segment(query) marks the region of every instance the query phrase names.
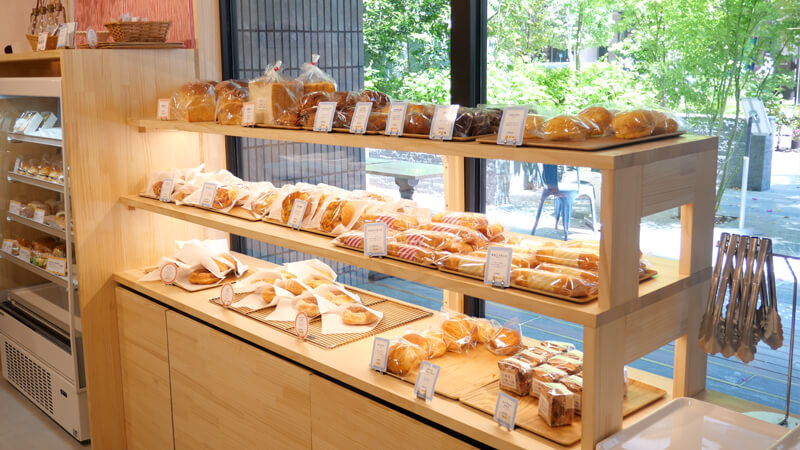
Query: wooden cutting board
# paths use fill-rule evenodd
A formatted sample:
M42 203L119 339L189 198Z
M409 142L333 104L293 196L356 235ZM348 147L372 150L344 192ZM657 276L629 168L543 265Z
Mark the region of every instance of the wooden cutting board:
M440 373L436 385L435 392L448 398L456 400L469 393L473 392L482 387L486 386L499 379L499 371L497 362L508 357L495 355L488 350L484 344L479 343L477 347L464 354L449 352L442 356L429 361L441 367ZM414 370L401 379L412 384L416 382L418 370Z
M570 446L581 440L581 416L576 415L572 424L568 426L550 427L538 416L538 399L528 396L521 397L511 393L507 393L520 401L516 418L516 426L532 432L565 446ZM626 416L662 398L666 393L666 391L630 378L626 395L623 400L623 416ZM478 389L461 397L460 402L493 416L499 390L499 383L495 383Z
M530 147L554 148L559 149L585 151L597 151L649 141L670 138L680 136L686 132L680 131L679 132L648 136L640 138L630 139L621 139L613 136L591 137L583 141L546 141L542 139L534 138L524 140L523 146ZM476 140L483 144L497 144L497 135L487 137L483 137Z

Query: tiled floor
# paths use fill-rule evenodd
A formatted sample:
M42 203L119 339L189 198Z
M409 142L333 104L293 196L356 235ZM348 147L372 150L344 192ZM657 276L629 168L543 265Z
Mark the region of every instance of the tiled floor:
M0 450L29 450L36 449L59 450L87 450L91 448L89 442L82 445L5 380L0 379Z

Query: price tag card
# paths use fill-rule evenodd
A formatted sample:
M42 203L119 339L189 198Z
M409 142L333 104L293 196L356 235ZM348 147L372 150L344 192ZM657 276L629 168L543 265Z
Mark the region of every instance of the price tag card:
M508 287L510 284L510 276L512 257L512 248L496 247L490 246L487 250L487 254L485 268L484 283L497 287Z
M166 98L158 98L157 115L157 120L170 120L170 99Z
M354 110L351 120L350 129L350 133L355 134L364 134L367 130L369 117L372 110L372 102L358 102Z
M29 248L26 248L20 247L19 256L18 254L19 259L20 259L26 262L30 262L31 256L31 252Z
M509 431L513 430L515 426L515 422L519 401L507 393L500 391L497 398L496 406L494 416L494 420L506 427Z
M201 193L200 206L208 208L212 207L218 185L211 182L207 182L203 184Z
M67 259L53 256L49 256L47 262L46 268L45 270L56 275L62 276L66 276L66 260Z
M377 337L374 340L371 358L370 367L375 370L382 372L387 371L388 357L388 352L390 344L389 339Z
M267 111L267 101L266 97L261 96L256 98L256 111L259 112L263 112Z
M18 173L21 165L22 163L22 157L17 157L19 158L16 158L13 170L13 172Z
M242 109L242 121L241 126L255 126L255 102L244 102Z
M68 29L65 23L64 25L60 26L58 33L57 45L55 46L58 48L64 48L67 46L68 30Z
M435 392L435 387L440 371L440 366L433 364L428 361L423 361L419 369L418 375L415 383L414 392L415 396L424 400L429 401L433 399Z
M375 223L368 223L364 225L364 251L365 255L370 257L381 256L387 256L387 224L382 222Z
M429 136L430 139L445 140L451 140L453 136L453 131L455 122L459 109L459 105L437 105L431 122L431 126Z
M21 210L22 205L19 201L11 200L9 203L9 212L16 215L19 215Z
M389 112L386 120L385 135L396 136L401 136L403 133L405 121L405 117L408 105L408 102L391 102Z
M525 122L528 114L528 107L524 106L516 106L512 107L505 107L498 130L497 145L504 145L521 146L523 143Z
M295 330L297 337L303 340L307 337L309 329L309 320L308 315L304 312L299 312L295 320Z
M317 107L315 117L313 130L320 132L330 132L332 129L333 121L337 103L335 102L320 102Z
M11 254L13 250L14 242L14 240L10 239L3 239L2 244L2 250L7 253Z
M48 34L47 32L43 32L38 35L37 47L37 51L41 51L46 50L46 49Z
M178 269L177 265L174 263L167 263L162 266L159 273L162 282L167 285L172 285L175 281L177 279Z
M234 292L233 287L231 283L224 283L221 289L220 300L223 306L227 308L233 303L234 296Z
M40 208L35 208L34 213L33 219L35 222L43 224L45 215L45 210Z
M163 179L160 193L159 200L163 202L170 202L174 186L174 179Z
M298 229L301 227L303 220L305 216L305 212L308 206L308 202L303 200L299 200L295 199L293 203L292 209L289 217L288 224L291 228Z

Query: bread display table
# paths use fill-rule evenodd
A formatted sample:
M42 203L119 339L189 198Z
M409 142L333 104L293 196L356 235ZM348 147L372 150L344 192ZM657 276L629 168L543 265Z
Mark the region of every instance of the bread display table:
M672 396L692 396L705 388L706 356L696 345L699 323L706 300L710 275L717 139L689 135L594 152L579 152L546 148L518 148L486 145L474 142L442 142L369 135L329 134L303 131L226 126L209 123L166 122L149 119L130 119L128 123L142 130L178 130L208 134L430 153L445 156L446 167L459 167L462 157L504 159L591 167L602 171L600 295L597 301L579 305L527 292L497 289L463 277L437 272L394 260L377 260L331 245L329 239L264 223L251 223L198 209L185 208L124 194L119 201L130 208L141 209L353 265L577 323L584 326L584 372L582 448L591 448L603 438L619 430L623 423L622 384L609 382L621 378L623 366L672 341L677 339ZM639 237L641 217L680 206L681 228L680 261L659 261L654 264L660 275L638 285ZM347 375L337 373L330 376L424 417L432 407L408 401L407 395L380 393ZM497 429L491 424L462 412L455 415L436 415L436 421L451 430L473 425L473 420L494 430L477 440L497 447ZM463 185L446 176L446 198L451 199L463 192ZM275 344L261 339L256 344L273 351ZM319 360L315 358L307 366L316 369ZM468 426L455 417L466 417ZM213 317L205 315L199 319L207 321ZM286 344L296 348L298 343Z

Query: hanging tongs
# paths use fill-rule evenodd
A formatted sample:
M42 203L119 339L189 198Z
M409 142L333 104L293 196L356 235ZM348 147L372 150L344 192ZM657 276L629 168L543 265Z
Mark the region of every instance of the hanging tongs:
M751 238L751 246L754 242L758 248L757 258L754 269L751 269L753 262L748 261L748 275L746 283L744 287L747 294L742 310L744 319L740 324L741 337L737 352L739 359L746 363L752 361L756 352L756 347L757 343L760 339L760 331L758 331L758 336L754 335L754 330L761 325L756 320L756 312L761 291L760 287L763 277L764 266L767 256L771 251L771 239L766 239ZM747 253L751 255L752 251Z
M726 253L729 247L732 248L729 244L731 237L729 233L722 233L719 241L717 245L717 253L716 262L712 276L708 302L706 311L702 319L699 340L700 347L707 353L714 354L720 351L714 347L715 341L715 320L718 313L721 309L725 299L725 287L720 292L720 280L725 280L721 275L723 266L726 262Z
M746 278L747 252L751 239L747 236L743 236L733 235L731 242L734 247L733 251L728 253L735 253L736 256L730 262L733 266L732 272L728 274L729 279L729 297L726 314L724 320L724 326L722 315L717 316L719 321L717 338L720 346L722 355L727 358L735 354L738 344L740 335L739 322L741 321L740 314L742 299L742 277Z
M763 323L762 340L774 350L783 346L783 332L780 315L778 309L777 295L775 275L774 259L770 245L770 252L766 262L766 278L765 282L768 293L769 303L766 308L765 317Z

